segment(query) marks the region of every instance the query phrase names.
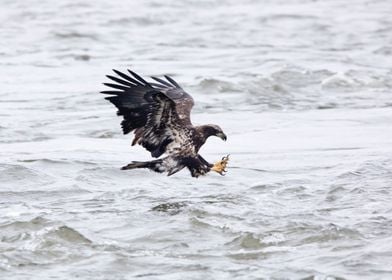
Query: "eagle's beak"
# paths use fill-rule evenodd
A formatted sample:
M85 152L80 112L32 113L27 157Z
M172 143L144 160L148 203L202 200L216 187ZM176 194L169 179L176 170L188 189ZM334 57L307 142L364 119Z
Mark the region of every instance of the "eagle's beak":
M224 141L228 140L227 139L227 136L222 132L221 132L216 135L216 136L220 138Z

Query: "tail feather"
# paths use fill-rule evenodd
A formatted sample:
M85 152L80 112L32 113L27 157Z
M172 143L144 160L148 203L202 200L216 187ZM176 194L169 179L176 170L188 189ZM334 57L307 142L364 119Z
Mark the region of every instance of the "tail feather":
M160 173L167 171L167 169L164 165L164 160L162 159L157 159L159 160L155 160L146 162L134 161L125 166L122 167L121 170L135 169L140 168L147 168L153 171Z
M138 168L148 168L148 166L149 162L142 162L138 161L134 161L132 162L127 165L122 167L121 170L135 169Z

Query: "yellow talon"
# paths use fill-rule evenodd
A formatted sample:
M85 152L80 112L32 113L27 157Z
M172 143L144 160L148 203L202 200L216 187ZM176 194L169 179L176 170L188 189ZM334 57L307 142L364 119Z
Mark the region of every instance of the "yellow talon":
M223 176L224 176L227 171L226 170L227 165L229 160L229 155L226 156L222 158L223 159L219 161L215 163L214 163L213 167L210 169L218 173Z

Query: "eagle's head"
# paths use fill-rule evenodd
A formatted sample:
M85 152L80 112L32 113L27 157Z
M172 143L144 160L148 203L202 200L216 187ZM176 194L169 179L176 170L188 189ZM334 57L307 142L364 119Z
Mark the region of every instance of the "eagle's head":
M199 127L204 138L206 139L211 136L216 136L220 138L225 141L227 140L227 136L226 135L221 128L217 125L211 124L207 124L209 125L204 125Z

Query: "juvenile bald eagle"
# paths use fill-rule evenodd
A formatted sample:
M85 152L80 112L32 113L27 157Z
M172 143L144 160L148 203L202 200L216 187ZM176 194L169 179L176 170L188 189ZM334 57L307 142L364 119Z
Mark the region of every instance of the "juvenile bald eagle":
M219 126L213 124L198 126L193 126L190 119L191 110L194 104L193 98L182 89L180 85L169 76L164 76L166 80L155 77L151 77L155 82L148 82L133 71L128 70L129 74L125 74L117 70L113 70L118 76L107 75L107 77L116 83L103 83L112 89L100 92L111 96L105 98L115 105L118 110L117 114L124 117L121 124L124 135L134 131L135 136L131 145L139 144L149 151L156 160L145 162L135 161L121 168L124 169L146 168L161 173L166 172L169 176L187 167L193 177L204 175L211 170L224 174L228 156L214 164L208 162L198 154L200 148L210 136L216 136L226 141L227 137ZM160 158L163 154L165 157Z

